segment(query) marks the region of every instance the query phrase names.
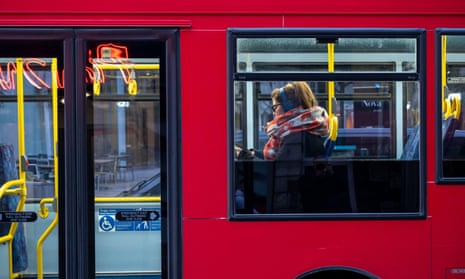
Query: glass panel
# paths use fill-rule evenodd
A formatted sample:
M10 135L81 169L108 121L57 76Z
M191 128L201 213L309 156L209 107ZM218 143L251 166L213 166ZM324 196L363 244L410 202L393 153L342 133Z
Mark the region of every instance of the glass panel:
M326 71L327 51L325 44L318 44L315 38L242 38L237 40L237 66L240 72L255 72L293 71ZM270 62L270 60L276 63L272 66L262 65Z
M12 247L12 258L7 253L8 245L1 245L9 242L6 237L0 240L0 278L32 277L58 274L58 242L56 205L57 199L58 175L55 170L58 169L56 151L58 136L58 123L54 121L54 114L58 113L58 101L54 106L52 96L63 95L59 72L53 69L62 68L62 59L59 52L61 42L47 42L47 48L43 47L44 43L38 45L34 52L49 57L0 57L0 186L2 190L0 196L0 239L10 234L14 236ZM23 41L19 43L9 41L4 43L9 47L4 53L22 55L31 55L26 51L19 51L27 44ZM13 213L22 214L17 216L29 216L14 225L4 220L16 220L7 214ZM21 190L25 184L25 196L8 193L8 189ZM47 238L47 242L38 241L40 237ZM57 78L57 82L52 82L52 75ZM10 187L7 183L17 181ZM12 271L7 265L12 262Z
M323 141L329 137L321 134L321 142L306 139L294 140L291 147L288 136L299 134L305 127L304 114L297 114L293 121L277 122L276 127L284 127L281 134L270 134L271 121L276 117L272 107L272 98L281 98L280 88L290 88L290 92L296 88L295 83L286 81L235 82L235 89L241 88L241 94L234 95L236 104L246 103L251 105L244 106L236 105L234 118L236 155L235 166L235 213L360 213L415 212L419 210L419 165L418 161L419 139L419 83L411 81L354 81L335 81L335 99L330 112L328 102L328 95L323 90L330 87L329 82L302 82L320 90L316 94L317 104L326 110L326 115L334 115L337 122L337 135L331 148ZM322 153L306 155L308 150L314 148L307 146L309 142L323 145L326 150L331 149L331 153ZM266 157L266 149L274 145L276 155L275 159ZM276 99L275 103L280 104L284 99ZM301 150L292 154L292 150Z
M442 50L445 58L442 62L443 68L442 94L443 98L442 129L443 151L443 177L465 177L463 171L465 164L465 120L463 116L463 103L465 91L465 35L443 35L442 38L443 45Z
M346 71L355 72L417 72L416 63L416 38L391 38L387 39L383 38L339 38L334 47L335 57L335 71L348 72ZM371 65L367 67L370 63Z
M328 72L328 55L327 44L316 38L242 38L237 40L237 72ZM334 71L339 72L417 72L416 49L416 38L391 38L387 39L375 38L339 38L335 40L334 55Z
M160 176L160 65L164 53L163 44L149 41L92 41L87 43L87 50L91 55L87 69L88 89L92 97L93 127L94 188L97 201L95 205L96 231L96 274L106 274L117 273L127 275L134 274L152 276L161 275ZM99 197L107 198L100 202Z

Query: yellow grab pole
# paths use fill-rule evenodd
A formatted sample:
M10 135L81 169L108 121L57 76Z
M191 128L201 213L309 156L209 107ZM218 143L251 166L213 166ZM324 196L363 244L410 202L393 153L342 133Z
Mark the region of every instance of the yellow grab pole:
M328 110L329 116L331 119L334 114L333 101L335 94L335 88L334 81L329 81L328 84ZM328 72L331 72L330 73L334 72L334 43L329 43L327 44L328 52Z
M446 99L445 93L445 89L447 82L447 36L443 35L441 39L441 87L442 101L443 117L447 119L449 113L450 105Z
M52 58L51 68L52 86L52 105L53 133L54 173L54 198L50 201L55 201L56 213L54 219L38 240L36 249L37 251L37 279L43 279L43 243L56 226L58 222L59 215L58 208L58 182L59 178L58 171L58 153L57 149L58 143L58 94L57 71L57 58ZM44 214L45 208L43 208L43 203L41 200L39 215L44 218Z
M18 160L19 178L18 180L10 181L12 185L5 186L4 184L1 188L5 187L4 193L19 195L19 201L16 210L18 212L23 211L27 193L25 181L26 177L25 168L25 155L24 132L24 99L23 76L23 60L17 57L16 62L17 102L17 107L18 151ZM9 265L9 274L10 278L15 278L19 277L19 273L13 273L13 251L12 242L18 226L18 222L12 222L6 239L10 240L8 243ZM14 185L20 186L17 189L8 189Z

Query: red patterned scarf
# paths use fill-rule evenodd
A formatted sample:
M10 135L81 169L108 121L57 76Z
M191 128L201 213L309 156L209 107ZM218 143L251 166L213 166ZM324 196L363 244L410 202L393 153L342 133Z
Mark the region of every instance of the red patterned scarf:
M317 106L315 106L309 109L303 109L301 106L290 110L270 121L265 128L269 139L264 148L264 158L270 160L275 158L278 152L283 138L292 133L304 131L321 136L326 136L328 133L328 115L324 108Z

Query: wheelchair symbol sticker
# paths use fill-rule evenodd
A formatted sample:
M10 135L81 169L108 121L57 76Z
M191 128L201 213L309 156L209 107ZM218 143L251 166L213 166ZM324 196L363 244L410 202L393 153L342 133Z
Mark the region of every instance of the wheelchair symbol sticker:
M99 230L102 231L106 232L115 231L115 221L114 216L108 215L104 215L100 217L99 222Z

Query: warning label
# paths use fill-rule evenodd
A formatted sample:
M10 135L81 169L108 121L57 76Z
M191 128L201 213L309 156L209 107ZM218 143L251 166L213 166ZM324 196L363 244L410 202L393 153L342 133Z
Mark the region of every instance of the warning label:
M145 210L134 210L130 211L120 211L116 213L116 219L120 221L155 221L159 218L159 214L157 211L153 210L149 211Z
M136 208L130 209L126 208L122 209L99 209L98 226L100 232L136 231L158 231L161 229L160 218L160 208Z
M37 220L37 214L34 212L26 211L14 212L2 211L4 212L0 212L0 222L33 222Z

